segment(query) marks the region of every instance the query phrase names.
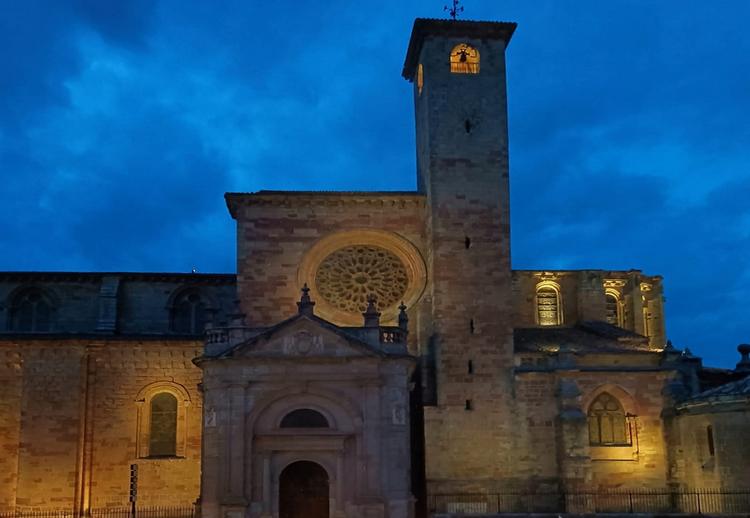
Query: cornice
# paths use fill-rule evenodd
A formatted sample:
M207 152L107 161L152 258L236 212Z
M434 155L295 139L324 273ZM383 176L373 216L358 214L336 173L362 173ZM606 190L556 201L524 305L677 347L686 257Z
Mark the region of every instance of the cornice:
M33 271L1 271L0 276L0 282L29 283L47 282L100 283L103 278L110 277L119 277L121 281L174 282L197 284L205 284L230 285L236 282L236 274L153 272L55 272Z
M243 207L259 206L293 208L309 206L323 207L352 206L386 207L396 209L404 209L423 208L426 203L426 195L413 191L390 191L370 192L342 191L338 192L312 191L261 191L254 193L225 193L225 201L232 217L236 219L238 208Z

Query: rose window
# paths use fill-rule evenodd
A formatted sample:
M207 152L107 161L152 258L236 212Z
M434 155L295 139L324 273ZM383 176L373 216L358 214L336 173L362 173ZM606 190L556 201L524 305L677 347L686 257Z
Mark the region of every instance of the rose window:
M333 252L320 263L316 273L316 288L320 295L330 304L348 313L359 313L366 309L368 295L374 295L377 300L377 306L379 310L393 306L402 300L408 288L408 276L405 266L399 258L387 249L370 245L357 245L344 247Z

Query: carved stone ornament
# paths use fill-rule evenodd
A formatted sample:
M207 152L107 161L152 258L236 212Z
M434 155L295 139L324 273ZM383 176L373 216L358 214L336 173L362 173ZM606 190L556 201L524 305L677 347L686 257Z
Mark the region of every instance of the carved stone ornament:
M306 331L302 331L300 332L285 338L283 344L283 353L289 355L297 355L304 356L312 354L319 354L323 352L323 341L322 336L312 334Z
M330 304L346 312L353 313L361 313L367 308L367 295L374 295L378 309L387 308L401 301L408 287L408 277L405 266L395 254L383 248L371 245L356 245L338 249L326 257L318 268L316 275L316 287L321 296Z
M603 284L604 288L622 288L626 286L628 281L625 279L604 279Z
M322 238L311 247L304 256L298 270L298 286L309 285L311 298L316 302L315 315L339 325L361 326L363 322L362 314L367 305L366 297L371 294L376 297L377 311L381 313L381 325L397 325L401 301L409 308L414 307L421 297L426 285L426 266L418 249L409 241L396 233L369 229L360 229L332 233Z

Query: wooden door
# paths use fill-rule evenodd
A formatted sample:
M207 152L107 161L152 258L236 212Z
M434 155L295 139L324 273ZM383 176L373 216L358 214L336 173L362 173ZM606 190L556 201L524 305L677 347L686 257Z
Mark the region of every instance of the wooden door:
M279 518L329 518L329 482L327 473L319 464L308 461L298 461L287 466L281 473L279 484Z

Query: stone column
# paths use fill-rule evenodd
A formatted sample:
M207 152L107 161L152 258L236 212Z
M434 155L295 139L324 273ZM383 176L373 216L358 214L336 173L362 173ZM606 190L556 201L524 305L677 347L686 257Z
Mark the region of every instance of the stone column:
M575 381L568 379L560 379L557 392L560 411L558 415L557 444L558 467L561 491L565 493L587 487L591 484L592 477L591 462L588 443L588 436L586 415L580 405L580 399L581 393ZM569 512L584 512L584 509L565 509Z
M238 383L229 384L226 391L228 398L228 410L227 414L228 420L225 426L227 438L226 445L226 472L225 495L222 500L225 517L240 511L244 512L248 502L244 495L245 457L245 385Z

